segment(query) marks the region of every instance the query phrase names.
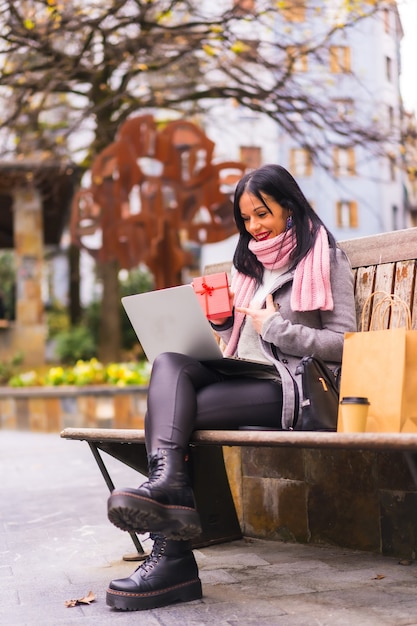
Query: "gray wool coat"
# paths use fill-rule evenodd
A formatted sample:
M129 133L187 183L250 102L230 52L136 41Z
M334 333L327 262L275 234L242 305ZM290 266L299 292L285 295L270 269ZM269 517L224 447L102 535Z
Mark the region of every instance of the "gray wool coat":
M290 301L294 270L286 272L277 278L270 291L273 295L274 302L280 306L277 312L267 319L263 325L259 339L261 348L267 359L274 364L282 381L283 397L282 428L289 429L293 427L296 408L298 406L299 414L297 418L301 419L301 406L303 395L301 376L295 375L295 371L302 357L311 355L319 357L325 361L330 368L334 369L341 364L345 332L357 331L354 295L354 281L350 262L342 250L337 247L335 256L331 250L331 283L334 305L334 309L330 311L315 310L303 312L292 311ZM232 319L221 327L216 327L216 332L226 344L232 332ZM296 389L298 389L299 397L298 402Z

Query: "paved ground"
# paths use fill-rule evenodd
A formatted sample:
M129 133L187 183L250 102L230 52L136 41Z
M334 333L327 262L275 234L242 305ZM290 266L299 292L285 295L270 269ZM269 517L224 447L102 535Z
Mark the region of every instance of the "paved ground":
M316 547L272 542L244 540L195 551L203 584L204 598L199 601L143 612L127 613L110 610L105 603L105 591L109 580L129 575L138 564L123 561L122 555L134 551L129 535L118 530L107 521L105 507L108 492L86 443L61 440L58 435L0 431L0 476L1 482L0 521L0 624L7 626L86 626L93 625L188 626L222 625L238 626L389 626L417 625L417 564L403 565L394 559L329 547ZM136 486L137 474L111 459L112 472L117 486ZM67 608L64 601L85 597L91 589L97 600L92 604Z

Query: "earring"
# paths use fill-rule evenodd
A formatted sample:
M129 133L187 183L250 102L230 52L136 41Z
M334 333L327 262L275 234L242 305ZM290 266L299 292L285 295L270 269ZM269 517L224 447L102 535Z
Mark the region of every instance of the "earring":
M293 225L293 220L292 215L290 215L287 217L286 224L286 230L289 230Z

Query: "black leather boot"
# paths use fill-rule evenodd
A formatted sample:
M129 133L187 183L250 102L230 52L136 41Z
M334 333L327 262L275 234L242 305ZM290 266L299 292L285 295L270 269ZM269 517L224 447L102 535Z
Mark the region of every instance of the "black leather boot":
M162 448L149 458L149 480L137 489L127 489L114 490L108 500L108 518L116 526L127 531L140 533L153 532L162 534L169 539L180 540L190 539L200 534L202 529L186 465L185 455L183 451L178 449L168 449Z
M130 577L111 581L106 596L107 605L116 609L130 611L150 609L160 607L178 602L185 602L200 599L202 595L201 582L198 575L198 568L191 547L191 543L187 541L169 541L165 537L152 535L154 542L151 554L136 570Z

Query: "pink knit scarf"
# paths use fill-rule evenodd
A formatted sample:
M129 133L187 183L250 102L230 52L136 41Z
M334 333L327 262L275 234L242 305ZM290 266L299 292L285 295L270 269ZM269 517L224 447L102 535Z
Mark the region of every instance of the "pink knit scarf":
M327 234L324 228L320 226L314 246L310 251L296 266L294 276L291 297L291 307L293 311L328 310L333 310L333 301L330 280L330 255ZM290 263L290 255L296 244L295 230L291 229L273 238L258 242L254 239L249 242L249 248L266 269L278 269L284 267ZM233 276L231 288L235 295L234 307L249 307L255 288L255 280L238 272ZM236 349L245 315L235 310L234 315L234 324L231 336L224 352L226 356L234 355Z

